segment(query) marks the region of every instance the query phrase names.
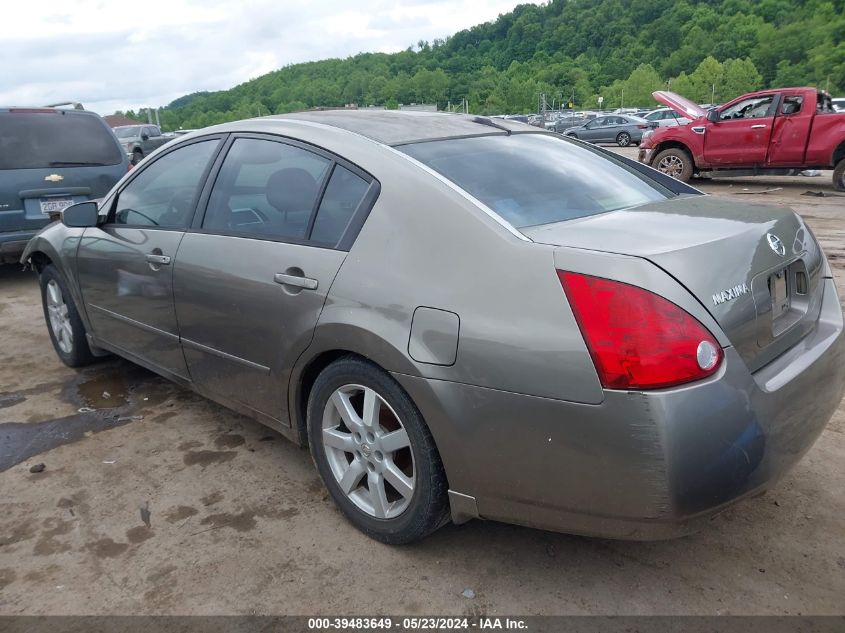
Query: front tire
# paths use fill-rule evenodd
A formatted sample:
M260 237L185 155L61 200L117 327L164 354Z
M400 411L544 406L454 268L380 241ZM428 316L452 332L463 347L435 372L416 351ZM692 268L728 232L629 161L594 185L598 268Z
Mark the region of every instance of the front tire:
M631 137L629 133L625 132L621 132L617 135L616 140L617 144L621 147L628 147L631 143Z
M833 172L832 180L834 188L838 191L845 191L845 159L841 159L836 166Z
M448 486L442 464L432 437L414 403L391 376L369 362L350 356L331 363L317 378L312 388L307 409L307 425L311 452L318 471L335 503L352 524L370 537L388 544L407 544L423 538L448 521Z
M80 367L92 363L95 359L88 344L85 329L69 290L62 276L51 263L42 270L39 281L41 287L42 301L45 318L52 343L57 354L64 364L70 367Z
M694 168L693 160L689 153L682 149L678 148L670 148L659 152L652 162L652 166L659 171L676 179L686 183L690 180L693 174Z
M143 158L143 154L142 150L138 149L135 149L132 156L131 163L133 166L138 164Z

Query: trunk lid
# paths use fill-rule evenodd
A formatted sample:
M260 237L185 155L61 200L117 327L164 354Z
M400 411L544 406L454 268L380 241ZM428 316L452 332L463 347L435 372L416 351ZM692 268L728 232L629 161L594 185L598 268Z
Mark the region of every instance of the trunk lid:
M814 236L795 213L788 209L742 203L705 196L692 196L674 199L570 221L526 228L521 231L534 242L636 256L649 260L672 276L692 293L714 318L752 371L766 364L795 344L815 327L821 307L823 256Z
M693 120L706 116L706 110L690 100L682 96L672 92L662 91L656 91L651 94L658 102L670 108L681 116Z

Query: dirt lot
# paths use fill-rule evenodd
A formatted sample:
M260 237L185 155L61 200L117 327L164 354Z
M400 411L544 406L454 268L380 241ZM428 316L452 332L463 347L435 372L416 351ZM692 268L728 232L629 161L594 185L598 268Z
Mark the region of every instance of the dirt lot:
M35 275L9 266L0 269L0 582L1 614L266 614L828 614L841 613L845 589L845 411L841 407L818 442L789 477L768 495L734 506L696 536L670 542L632 543L580 538L478 521L459 527L449 525L421 544L396 549L368 540L345 522L328 499L307 453L267 429L118 359L77 372L63 366L53 352L44 325ZM832 193L829 171L819 178L770 178L698 183L708 192L742 202L786 203L802 213L827 249L845 297L845 198L804 196L805 191ZM31 475L30 466L44 462L46 471ZM460 596L467 587L476 593L474 600ZM776 192L745 194L775 188Z

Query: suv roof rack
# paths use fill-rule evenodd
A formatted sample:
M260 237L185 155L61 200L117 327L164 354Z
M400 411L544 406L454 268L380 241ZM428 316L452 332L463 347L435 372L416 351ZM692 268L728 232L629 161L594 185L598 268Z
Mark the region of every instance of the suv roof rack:
M79 110L85 110L82 104L78 102L70 101L62 102L53 104L49 104L43 107L54 108L58 108L66 106L72 106L72 109Z

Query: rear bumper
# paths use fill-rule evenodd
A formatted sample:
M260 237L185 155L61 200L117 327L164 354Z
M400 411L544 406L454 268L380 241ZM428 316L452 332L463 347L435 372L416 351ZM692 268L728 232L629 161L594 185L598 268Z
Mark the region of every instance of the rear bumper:
M38 229L34 230L7 232L0 232L0 263L16 263L19 259L30 239L38 233Z
M827 280L819 327L792 349L752 376L734 349L728 348L723 366L713 378L681 388L651 392L607 391L600 405L585 405L408 376L396 375L425 416L442 456L451 490L475 498L479 517L553 530L603 537L646 540L666 538L691 532L701 522L737 500L763 492L787 473L813 444L840 402L845 384L845 343L842 313L832 280Z

